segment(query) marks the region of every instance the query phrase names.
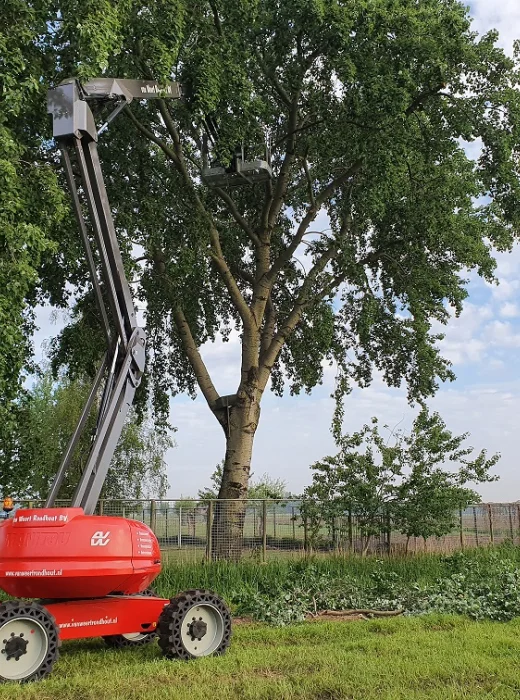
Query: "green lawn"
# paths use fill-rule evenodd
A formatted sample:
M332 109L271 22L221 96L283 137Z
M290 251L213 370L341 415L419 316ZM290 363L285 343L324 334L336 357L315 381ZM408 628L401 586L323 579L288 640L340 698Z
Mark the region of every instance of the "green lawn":
M20 687L9 685L0 687L0 698L24 700L192 700L238 698L344 700L400 700L472 698L517 699L520 694L520 620L505 624L489 622L474 623L460 617L428 616L417 618L400 618L363 622L328 622L308 623L282 628L248 625L236 626L231 648L225 656L190 662L169 662L162 659L157 646L121 651L107 650L100 640L64 643L61 658L49 680Z

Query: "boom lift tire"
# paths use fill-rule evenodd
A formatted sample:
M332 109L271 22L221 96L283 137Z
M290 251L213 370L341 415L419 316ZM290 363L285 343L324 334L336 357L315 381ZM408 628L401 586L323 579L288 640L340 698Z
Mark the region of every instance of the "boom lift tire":
M165 606L159 620L158 628L159 644L165 658L187 660L207 656L216 656L224 653L229 646L231 637L231 617L230 612L225 603L211 591L203 590L189 590L170 599L170 604Z
M35 602L13 600L3 603L0 607L0 682L14 682L23 683L40 680L52 672L53 667L59 656L59 648L60 644L59 633L54 617L41 605Z

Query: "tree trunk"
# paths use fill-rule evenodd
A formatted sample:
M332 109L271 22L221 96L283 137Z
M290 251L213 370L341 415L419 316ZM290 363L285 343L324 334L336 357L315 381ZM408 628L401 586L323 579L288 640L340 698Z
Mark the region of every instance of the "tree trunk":
M238 393L236 403L230 408L226 424L226 451L222 481L215 508L215 514L212 531L212 550L214 558L236 561L241 557L243 542L243 533L248 485L254 437L258 424L260 409L254 388L249 386L250 391Z

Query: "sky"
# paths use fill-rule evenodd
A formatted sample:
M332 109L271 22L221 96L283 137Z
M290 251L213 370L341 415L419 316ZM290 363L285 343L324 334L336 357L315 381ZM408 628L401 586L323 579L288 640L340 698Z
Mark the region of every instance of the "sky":
M501 479L476 487L485 501L508 502L520 499L520 252L518 247L509 254L498 254L497 276L501 284L493 286L470 274L469 297L460 318L452 318L448 326L442 329L446 336L441 345L442 354L452 361L457 380L442 387L428 405L440 414L454 434L470 433L467 444L478 450L485 448L491 454L500 452L502 457L492 472ZM264 395L260 424L257 432L252 463L253 480L259 478L265 473L284 480L292 493L301 493L313 476L309 466L317 460L336 451L330 428L334 405L330 395L334 387L334 368L326 368L324 382L312 395L278 398L268 392ZM168 452L166 460L170 488L167 497L196 496L198 490L209 485L212 472L224 456L225 446L224 434L202 399L192 400L183 395L171 400L171 423L176 426L175 447ZM346 401L344 429L348 432L359 429L374 416L394 428L409 430L417 410L408 406L404 390L389 389L377 375L371 387L353 392ZM469 5L475 28L480 34L496 27L500 33L500 43L508 53L512 53L513 40L520 37L520 3L516 0L476 0ZM235 393L240 350L238 337L233 336L230 343L210 345L203 348L203 357L221 395ZM45 341L58 332L61 324L47 307L38 312L39 329L34 337L36 356L41 357ZM320 221L313 227L320 231Z

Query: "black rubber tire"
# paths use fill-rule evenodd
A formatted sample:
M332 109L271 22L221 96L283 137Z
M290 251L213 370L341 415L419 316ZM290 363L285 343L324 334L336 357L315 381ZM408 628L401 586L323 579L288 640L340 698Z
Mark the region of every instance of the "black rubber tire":
M142 633L141 637L134 639L128 638L123 635L114 635L102 637L108 647L117 649L142 647L151 643L157 638L157 633L155 629L154 631L147 633ZM147 589L144 591L133 595L138 595L150 597L158 597L156 593L151 589Z
M59 657L59 648L61 644L58 627L54 618L45 607L36 602L12 600L0 605L0 644L5 655L5 644L6 640L2 640L2 630L7 624L19 618L26 618L33 619L44 631L47 641L47 650L44 657L38 667L34 669L25 677L18 679L8 678L0 674L0 683L12 682L20 684L40 680L49 675Z
M192 608L199 604L207 604L216 608L222 617L223 625L223 631L222 638L217 648L207 655L215 656L224 654L230 644L232 632L231 615L227 606L221 598L211 591L198 589L184 592L171 599L169 604L165 606L159 618L158 629L159 645L165 657L169 659L175 659L188 660L202 657L193 655L184 645L181 632L183 623Z

